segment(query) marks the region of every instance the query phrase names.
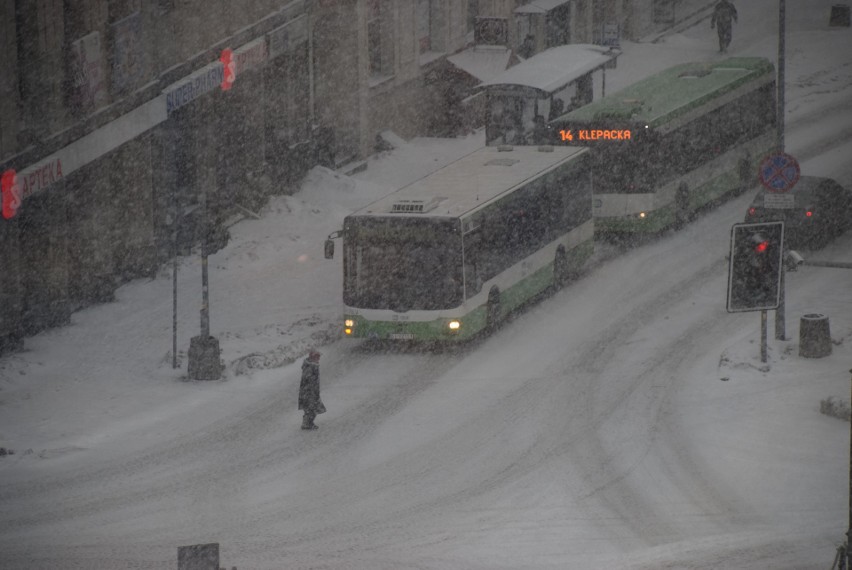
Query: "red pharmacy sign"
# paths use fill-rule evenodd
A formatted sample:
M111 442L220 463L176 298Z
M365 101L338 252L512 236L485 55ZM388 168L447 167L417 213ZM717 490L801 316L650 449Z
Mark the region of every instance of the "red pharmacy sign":
M2 193L2 214L3 218L8 219L14 217L21 203L21 197L20 186L17 181L16 171L12 169L4 171L0 180L0 193Z
M223 65L223 77L221 85L221 89L225 91L229 90L232 86L235 80L236 76L235 62L233 58L233 51L229 48L224 48L220 56L220 60Z

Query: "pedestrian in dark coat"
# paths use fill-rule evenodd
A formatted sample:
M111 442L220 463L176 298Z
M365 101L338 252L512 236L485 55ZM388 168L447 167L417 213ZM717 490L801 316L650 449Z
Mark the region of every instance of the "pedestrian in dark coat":
M298 409L304 410L303 422L301 428L305 430L314 430L319 428L314 424L314 420L317 414L325 413L326 409L320 398L319 363L320 355L318 351L312 349L309 353L308 357L302 362L302 373L299 394Z
M731 41L732 35L732 22L737 22L737 12L733 3L728 0L720 0L715 6L711 21L711 29L715 27L719 38L719 51L723 53L726 52L727 48Z

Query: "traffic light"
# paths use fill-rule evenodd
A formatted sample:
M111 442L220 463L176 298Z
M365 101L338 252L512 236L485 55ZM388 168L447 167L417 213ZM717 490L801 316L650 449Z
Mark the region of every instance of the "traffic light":
M751 311L776 309L780 302L780 281L783 268L783 243L784 223L774 222L747 224L736 224L732 226L727 308L729 312Z

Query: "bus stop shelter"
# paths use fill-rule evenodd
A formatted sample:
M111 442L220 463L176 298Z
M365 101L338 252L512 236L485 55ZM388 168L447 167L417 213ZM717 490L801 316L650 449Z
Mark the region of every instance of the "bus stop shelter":
M602 75L601 96L605 96L605 68L614 66L621 51L616 48L589 44L570 44L550 48L508 69L479 85L486 92L486 144L527 144L535 142L534 130L541 128L551 119L590 102L594 99L592 74L600 69Z

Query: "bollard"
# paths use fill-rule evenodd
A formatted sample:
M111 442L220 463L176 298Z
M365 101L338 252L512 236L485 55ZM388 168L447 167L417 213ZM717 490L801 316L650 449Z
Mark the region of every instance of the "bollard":
M195 545L178 547L178 570L219 570L219 543L208 543Z
M829 26L835 26L850 27L850 6L847 4L836 4L831 7L830 19Z
M216 380L220 379L222 369L220 359L220 351L218 339L212 336L205 337L201 336L197 336L190 339L190 346L188 354L188 378L196 380Z
M807 358L819 358L830 355L832 351L831 342L829 320L827 316L821 314L813 313L802 316L800 324L799 356Z

